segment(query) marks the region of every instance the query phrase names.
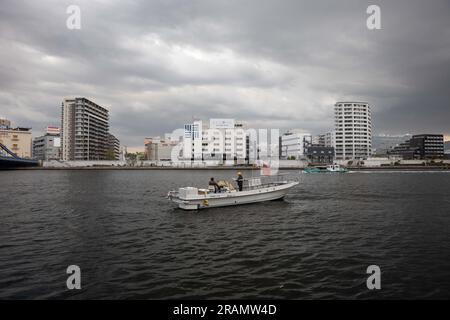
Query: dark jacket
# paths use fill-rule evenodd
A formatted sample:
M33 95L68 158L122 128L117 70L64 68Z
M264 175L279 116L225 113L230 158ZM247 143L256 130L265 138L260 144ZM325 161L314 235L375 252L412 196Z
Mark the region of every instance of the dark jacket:
M242 175L238 175L238 178L236 179L238 186L239 191L242 191L243 187L243 183L244 179Z

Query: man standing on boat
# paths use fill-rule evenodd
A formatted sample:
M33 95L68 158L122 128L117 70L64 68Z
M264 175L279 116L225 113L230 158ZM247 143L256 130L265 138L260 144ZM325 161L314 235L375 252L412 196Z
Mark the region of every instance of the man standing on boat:
M242 172L239 172L237 173L238 177L236 180L238 185L238 190L241 191L243 190L243 183L244 179L241 173Z

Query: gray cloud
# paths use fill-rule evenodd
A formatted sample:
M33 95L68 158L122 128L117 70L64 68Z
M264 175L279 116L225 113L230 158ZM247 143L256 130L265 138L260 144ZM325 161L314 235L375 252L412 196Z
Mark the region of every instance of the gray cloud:
M47 124L58 124L61 99L67 96L85 96L110 109L112 131L128 146L141 146L144 137L169 132L194 118L231 117L247 121L249 125L282 128L303 128L316 133L327 130L333 125L333 104L336 100L349 99L366 100L373 104L375 131L379 133L426 132L450 132L450 94L448 87L450 80L450 5L448 1L377 1L382 13L382 30L371 31L365 27L367 1L221 1L183 1L179 0L141 1L22 1L4 0L0 9L0 115L8 117L18 125L32 126L37 134ZM66 29L66 8L71 4L80 5L82 17L82 29L73 31Z

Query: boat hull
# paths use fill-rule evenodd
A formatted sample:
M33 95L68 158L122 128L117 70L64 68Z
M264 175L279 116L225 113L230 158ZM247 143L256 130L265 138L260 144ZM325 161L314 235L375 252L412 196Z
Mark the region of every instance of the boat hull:
M195 199L172 199L172 201L176 202L179 208L185 210L198 210L208 208L222 207L256 203L281 199L285 196L292 187L298 184L298 182L290 182L283 185L266 187L254 190L229 193L223 193L209 194L204 196L200 196Z

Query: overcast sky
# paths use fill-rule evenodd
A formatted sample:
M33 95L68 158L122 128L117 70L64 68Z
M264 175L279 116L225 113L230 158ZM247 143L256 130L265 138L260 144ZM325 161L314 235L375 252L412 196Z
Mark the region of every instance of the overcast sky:
M450 133L450 1L356 1L218 0L76 1L34 1L2 0L0 7L0 116L9 118L16 125L32 127L36 136L46 125L59 125L61 100L65 97L84 96L110 109L111 130L124 144L133 147L142 146L144 137L170 132L195 118L228 117L246 121L252 127L301 128L316 134L327 131L333 127L333 104L339 100L363 100L372 104L374 133ZM381 30L368 30L366 9L370 3L381 6ZM73 3L81 8L81 30L70 30L66 27L67 7Z

